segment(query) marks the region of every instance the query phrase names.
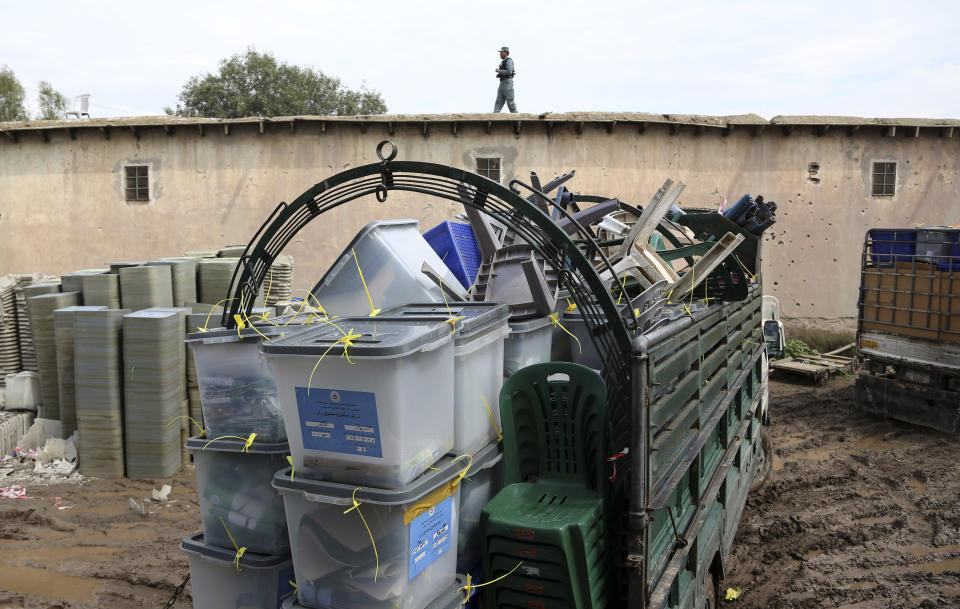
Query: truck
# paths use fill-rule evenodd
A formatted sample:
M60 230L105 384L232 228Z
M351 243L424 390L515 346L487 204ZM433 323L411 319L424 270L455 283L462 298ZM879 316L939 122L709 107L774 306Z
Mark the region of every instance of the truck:
M895 229L871 229L866 234L862 251L857 330L857 360L859 369L855 386L855 399L858 406L870 412L951 433L960 433L960 242L960 230L943 228L899 228Z
M235 273L221 323L228 328L250 310L271 262L306 224L343 204L373 195L383 204L394 190L431 196L479 211L521 236L535 252L528 265L545 264L556 271L556 282L570 297L557 305L579 309L599 358L608 394L611 437L609 458L615 479L612 531L607 538L616 584L604 604L609 607L692 609L716 608L727 561L750 490L770 462L764 428L767 421L768 371L763 326L760 238L712 210L688 210L676 220L664 220L657 228L668 246L654 252L661 261L676 262L681 274L724 242L735 248L721 263L718 258L683 301L671 300L666 290L658 302L664 313L640 328L647 309L634 309L633 293L627 307L619 306L619 297L628 292L590 229L576 221L560 227L535 200L552 201L541 191L513 180L508 187L459 168L423 162L394 160L397 146L385 141L376 150L381 162L349 169L317 184L291 203L281 203L250 242ZM530 598L527 607L549 607L551 598ZM614 277L614 293L600 276ZM490 573L486 579L509 577L509 573ZM551 586L570 586L562 579L551 581ZM536 193L521 196L518 185ZM651 205L664 195L662 188Z

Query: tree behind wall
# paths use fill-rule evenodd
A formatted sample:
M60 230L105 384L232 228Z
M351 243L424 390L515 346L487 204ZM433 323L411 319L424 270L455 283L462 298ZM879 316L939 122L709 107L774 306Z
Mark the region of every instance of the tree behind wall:
M24 89L20 83L16 78L14 73L8 66L4 65L0 68L0 122L7 121L13 121L28 120L28 115L24 105L25 93Z
M387 110L384 100L378 92L362 87L356 91L345 87L340 80L308 67L301 67L277 61L271 53L259 53L252 47L245 52L220 61L219 73L193 77L187 81L178 97L179 101L175 111L166 107L167 113L185 116L232 118L255 116L331 115L382 114Z
M40 81L38 85L39 89L38 98L38 103L40 110L39 119L44 120L53 120L65 118L65 114L69 107L69 101L67 97L54 89L50 83L45 81Z

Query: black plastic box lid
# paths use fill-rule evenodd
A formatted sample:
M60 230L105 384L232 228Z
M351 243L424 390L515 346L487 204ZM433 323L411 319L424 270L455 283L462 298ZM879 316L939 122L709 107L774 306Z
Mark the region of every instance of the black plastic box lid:
M399 357L413 353L425 346L453 338L448 324L437 323L434 319L417 321L411 320L385 319L366 317L345 317L327 321L316 321L301 331L261 343L261 353L282 355L337 356L343 354L344 344L338 341L346 334L360 334L353 340L348 352L351 357Z
M205 544L203 532L199 532L183 538L180 545L181 549L186 552L196 554L216 560L228 563L233 563L236 557L236 550ZM288 553L281 555L268 555L245 552L239 561L240 568L263 569L269 569L279 567L284 567L292 563L292 556Z
M385 310L378 314L377 319L393 319L417 321L432 321L436 323L443 323L451 317L465 317L456 321L456 338L467 338L486 329L488 326L500 323L506 324L509 313L509 307L505 304L493 302L458 302L450 303L449 307L442 303L416 303L397 306Z

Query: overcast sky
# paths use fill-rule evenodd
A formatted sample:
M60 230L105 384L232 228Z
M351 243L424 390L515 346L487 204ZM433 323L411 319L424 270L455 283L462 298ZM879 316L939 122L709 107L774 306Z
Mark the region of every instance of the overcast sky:
M46 80L69 96L90 92L93 117L161 114L163 106L175 106L180 88L189 77L217 70L219 60L253 46L289 63L312 66L355 87L364 84L382 92L391 113L485 112L492 110L496 92L497 48L509 44L516 64L516 99L521 112L630 111L721 115L755 113L767 118L780 114L849 115L871 117L960 117L960 1L900 1L682 2L529 1L463 2L456 0L271 1L167 2L1 2L0 63L13 68L35 106L37 81Z

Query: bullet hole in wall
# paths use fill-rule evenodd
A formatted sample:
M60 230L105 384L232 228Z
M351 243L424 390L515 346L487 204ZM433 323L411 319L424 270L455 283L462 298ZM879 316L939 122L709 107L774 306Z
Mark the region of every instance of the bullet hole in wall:
M821 181L820 174L820 164L816 162L811 162L808 166L808 171L807 182L815 185L819 185Z

